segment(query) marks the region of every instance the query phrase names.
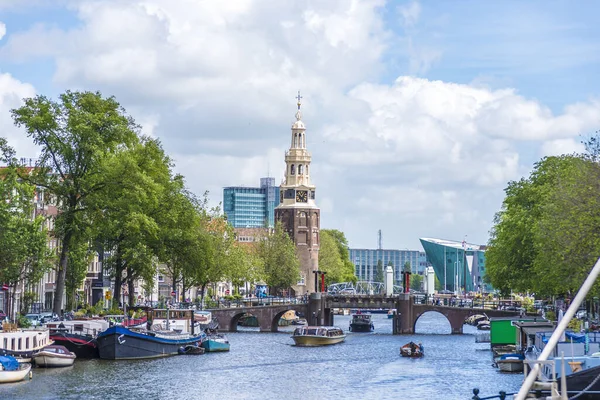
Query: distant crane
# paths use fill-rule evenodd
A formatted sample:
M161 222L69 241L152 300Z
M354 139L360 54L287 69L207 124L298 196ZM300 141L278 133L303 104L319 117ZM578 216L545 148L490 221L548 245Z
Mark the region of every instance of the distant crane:
M378 231L378 249L381 250L382 250L382 232L380 228Z

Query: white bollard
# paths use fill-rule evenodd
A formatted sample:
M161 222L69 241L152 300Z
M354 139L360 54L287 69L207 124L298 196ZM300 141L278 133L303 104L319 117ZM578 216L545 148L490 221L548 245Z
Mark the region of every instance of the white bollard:
M387 266L386 269L386 275L385 284L386 296L391 296L393 293L393 270L392 266Z

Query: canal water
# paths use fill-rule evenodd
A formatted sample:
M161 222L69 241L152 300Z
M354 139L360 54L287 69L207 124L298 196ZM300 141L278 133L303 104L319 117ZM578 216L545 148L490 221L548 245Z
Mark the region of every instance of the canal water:
M73 367L49 370L38 368L33 369L33 380L0 385L0 399L131 399L140 400L163 399L239 399L257 400L268 399L302 400L323 399L471 399L473 387L480 388L482 397L504 390L510 393L518 391L523 378L522 374L505 374L492 367L492 358L488 343L475 343L475 327L464 325L465 335L450 335L450 324L441 314L430 312L423 315L417 323L415 335L392 335L391 320L384 314L374 314L375 331L371 333L349 333L344 343L331 346L312 348L295 347L289 333L293 327L285 327L287 333L261 333L250 330L228 334L232 350L227 353L214 353L197 356L180 356L151 360L127 361L78 360ZM426 356L421 359L400 358L399 347L411 340L423 343ZM335 316L335 324L348 332L350 316Z

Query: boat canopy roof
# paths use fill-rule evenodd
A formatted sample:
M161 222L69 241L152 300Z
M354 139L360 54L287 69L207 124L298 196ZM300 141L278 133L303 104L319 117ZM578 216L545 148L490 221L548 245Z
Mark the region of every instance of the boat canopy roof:
M8 356L0 356L0 363L5 371L14 371L18 370L19 366L19 364L16 358L6 355Z

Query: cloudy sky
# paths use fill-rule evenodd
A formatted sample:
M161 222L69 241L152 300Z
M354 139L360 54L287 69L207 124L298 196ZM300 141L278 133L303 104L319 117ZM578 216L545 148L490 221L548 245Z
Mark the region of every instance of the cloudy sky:
M352 247L376 248L378 229L382 230L384 248L420 249L419 237L433 237L486 244L494 215L501 205L507 182L525 176L542 156L582 151L581 140L600 128L600 30L596 21L600 6L596 1L462 1L306 0L290 1L246 0L134 0L0 0L0 136L6 137L21 157L35 157L37 150L22 131L13 126L9 113L23 98L39 94L55 97L65 90L99 90L106 95L114 95L150 136L159 137L192 190L201 195L207 189L214 205L222 200L222 187L236 185L257 186L260 178L270 173L279 183L284 173L284 150L288 147L297 91L301 89L308 147L313 156L312 178L317 187L317 201L322 210L322 227L343 230Z

